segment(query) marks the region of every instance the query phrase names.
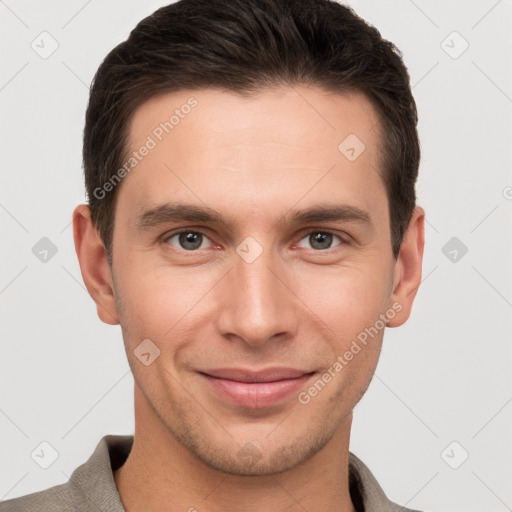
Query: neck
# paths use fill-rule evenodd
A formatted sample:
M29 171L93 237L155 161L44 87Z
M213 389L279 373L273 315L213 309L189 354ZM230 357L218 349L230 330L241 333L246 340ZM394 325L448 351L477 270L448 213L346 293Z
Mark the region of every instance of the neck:
M135 432L133 446L129 456L123 466L114 472L114 478L124 507L126 511L169 512L179 510L191 512L201 512L219 510L230 512L242 510L249 512L295 512L307 510L311 512L330 510L342 512L355 512L349 493L348 459L351 417L347 417L327 444L308 460L290 470L276 474L260 476L244 476L227 474L206 465L187 449L170 433L156 416L139 389L135 385Z

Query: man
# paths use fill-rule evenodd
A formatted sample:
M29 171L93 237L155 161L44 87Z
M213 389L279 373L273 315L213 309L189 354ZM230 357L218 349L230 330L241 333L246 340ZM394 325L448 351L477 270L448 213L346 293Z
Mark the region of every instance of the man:
M424 211L416 205L415 188L420 156L416 109L405 67L396 48L348 8L327 0L181 0L142 20L126 41L114 49L100 66L91 90L84 135L84 171L89 204L77 206L73 214L75 245L85 283L103 322L120 325L135 384L135 436L105 435L88 461L74 471L68 483L0 504L0 510L109 511L386 511L408 510L390 502L368 468L349 449L352 412L369 385L378 361L385 327L398 327L408 319L421 278Z

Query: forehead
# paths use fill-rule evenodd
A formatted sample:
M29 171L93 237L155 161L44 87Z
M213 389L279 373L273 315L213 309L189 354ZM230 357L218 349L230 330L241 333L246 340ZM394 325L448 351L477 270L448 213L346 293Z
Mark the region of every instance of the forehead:
M378 131L380 127L376 111L366 96L358 92L338 94L311 87L295 86L260 90L247 97L228 91L211 89L160 94L144 102L136 110L129 125L129 142L133 149L150 134L158 143L172 133L174 140L193 131L202 137L192 142L200 147L210 144L219 145L218 136L223 137L226 144L251 142L276 145L288 143L298 145L298 149L323 151L327 145L336 148L344 135L355 134L369 145L378 141ZM324 139L323 147L318 147L318 135Z
M140 152L145 146L149 148L123 180L123 196L128 195L133 212L174 198L188 202L191 197L197 203L208 197L209 206L228 206L226 198L234 198L248 208L260 208L265 200L273 209L281 202L299 201L302 195L317 203L336 189L340 201L351 199L354 206L365 208L376 193L382 194L384 188L379 167L381 146L380 125L376 111L368 99L360 93L334 94L321 89L297 86L263 90L250 97L213 89L162 94L143 103L135 112L129 127L129 153Z

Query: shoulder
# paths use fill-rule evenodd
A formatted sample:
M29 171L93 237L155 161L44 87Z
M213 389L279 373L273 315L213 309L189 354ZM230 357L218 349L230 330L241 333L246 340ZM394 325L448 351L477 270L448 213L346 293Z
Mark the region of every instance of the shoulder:
M349 452L349 477L350 493L356 509L366 512L421 512L419 511L410 509L399 505L389 500L384 491L368 467L356 456L351 452Z
M97 512L102 509L111 512L124 512L113 476L113 471L122 465L130 452L133 441L133 436L117 435L106 435L99 442L89 459L74 470L68 482L40 491L5 501L0 501L0 512Z
M80 510L88 510L80 491L73 486L69 481L67 483L59 485L23 496L5 501L0 502L0 512L70 512Z

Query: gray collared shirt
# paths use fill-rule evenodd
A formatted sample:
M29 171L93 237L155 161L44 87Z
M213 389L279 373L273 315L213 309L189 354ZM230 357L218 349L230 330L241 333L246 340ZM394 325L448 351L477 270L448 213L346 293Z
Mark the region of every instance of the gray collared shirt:
M105 435L99 442L89 459L73 472L68 482L24 496L0 502L0 512L125 512L114 479L113 472L123 465L129 454L133 443L133 435ZM388 500L384 492L368 468L353 454L349 452L349 477L351 498L358 512L417 512L397 505Z

